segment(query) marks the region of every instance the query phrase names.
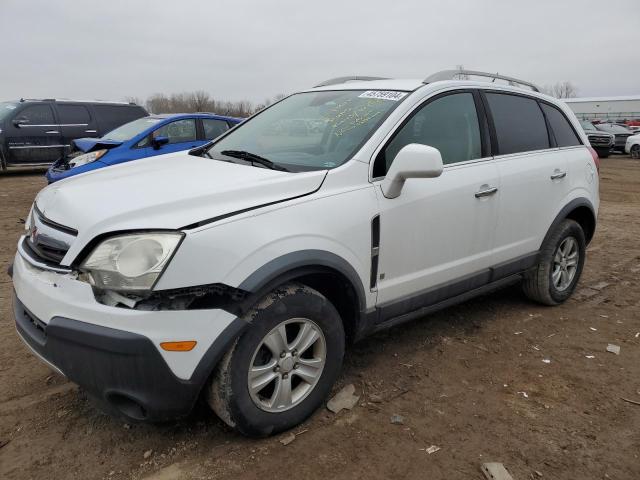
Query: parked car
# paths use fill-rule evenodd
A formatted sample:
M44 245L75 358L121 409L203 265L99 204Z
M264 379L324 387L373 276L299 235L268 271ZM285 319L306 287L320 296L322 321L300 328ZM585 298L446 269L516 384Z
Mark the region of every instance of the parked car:
M178 151L191 149L205 144L239 123L242 119L205 113L194 113L192 114L177 114L155 115L138 119L119 127L100 138L87 138L77 139L72 142L72 152L62 157L51 166L45 176L50 183L82 173L125 162Z
M98 137L128 122L148 115L143 107L129 103L63 100L55 99L28 100L22 99L18 101L0 102L0 171L10 166L44 165L54 162L63 155L74 139L85 137Z
M627 138L625 146L625 153L630 154L631 158L636 159L640 159L640 134L635 134Z
M264 436L294 427L321 405L339 375L347 342L507 285L521 283L528 297L547 306L561 304L572 295L584 267L586 246L594 236L599 200L598 158L572 111L563 102L539 93L534 85L509 77L481 74L532 89L459 79L460 70L450 70L419 80L333 79L275 103L203 147L103 169L48 186L38 193L12 266L16 327L20 336L38 356L118 413L135 420L160 420L187 414L202 394L222 420L246 435ZM301 119L325 125L322 134L301 136L295 128L272 129L272 125Z
M600 123L595 125L596 129L605 132L615 135L613 150L622 153L624 153L625 146L627 138L634 134L627 127L615 124L609 123Z
M610 155L615 143L615 135L613 134L598 130L590 121L582 120L580 123L591 145L596 151L600 158L606 158Z

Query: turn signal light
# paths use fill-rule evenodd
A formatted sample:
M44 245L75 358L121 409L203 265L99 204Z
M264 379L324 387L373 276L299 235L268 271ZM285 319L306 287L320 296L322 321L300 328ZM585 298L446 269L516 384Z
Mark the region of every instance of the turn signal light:
M161 348L166 351L176 351L183 352L190 351L196 346L197 342L195 341L176 341L174 342L164 342L160 343Z

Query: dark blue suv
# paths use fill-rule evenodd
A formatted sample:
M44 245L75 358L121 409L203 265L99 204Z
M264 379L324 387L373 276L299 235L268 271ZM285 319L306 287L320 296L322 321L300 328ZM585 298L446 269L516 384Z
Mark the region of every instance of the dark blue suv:
M190 114L174 114L154 115L138 119L121 126L99 138L81 138L73 141L71 153L62 157L51 166L45 176L50 183L82 173L117 164L157 155L195 148L212 140L243 120L238 118L202 113L192 113Z

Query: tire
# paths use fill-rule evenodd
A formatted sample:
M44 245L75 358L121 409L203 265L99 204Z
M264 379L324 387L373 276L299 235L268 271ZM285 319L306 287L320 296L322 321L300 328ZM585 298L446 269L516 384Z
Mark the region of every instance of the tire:
M583 269L585 258L586 243L583 229L578 223L572 220L566 219L559 224L543 243L537 264L525 273L525 277L523 281L523 289L526 296L533 300L546 305L559 305L568 299L575 289ZM575 244L575 250L577 257L574 264L574 259L568 260L570 256L567 248L572 245L571 238ZM564 265L561 261L563 253L558 249L562 248L567 252L567 258ZM559 281L557 274L560 270ZM566 271L566 277L562 271ZM575 270L570 269L573 265Z
M607 148L606 150L600 149L596 149L597 155L598 153L599 158L608 158L610 154L610 152Z
M631 158L636 159L640 159L640 145L636 144L637 145L633 145L630 150L630 154Z
M342 321L336 309L322 294L302 284L290 283L277 288L267 295L242 318L252 324L236 341L217 366L206 391L208 404L224 422L245 435L253 437L264 437L292 428L305 420L320 406L328 395L341 370L345 346L345 336ZM292 349L302 337L311 339L315 334L318 338L306 348L300 343L301 352ZM290 384L293 392L288 403L284 394L279 397L276 392L286 392L277 388ZM250 370L258 372L253 382L264 386L250 390ZM315 380L303 381L303 374L310 378L309 372L315 373ZM324 365L319 369L319 361L323 356L324 347ZM275 355L284 348L286 357ZM283 324L286 343L277 343L282 341ZM303 328L308 336L302 335Z

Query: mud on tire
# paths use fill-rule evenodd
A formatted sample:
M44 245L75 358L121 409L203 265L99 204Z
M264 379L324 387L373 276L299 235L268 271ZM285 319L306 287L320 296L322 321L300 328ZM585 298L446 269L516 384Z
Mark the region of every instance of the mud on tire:
M586 244L584 231L578 223L570 219L566 219L560 223L544 242L540 251L538 263L525 273L525 277L522 284L525 295L533 300L546 305L557 305L567 300L573 292L578 282L584 265ZM577 254L573 274L565 276L563 280L558 281L558 267L560 267L560 277L564 274L562 266L565 265L565 269L571 268L567 266L572 260L563 259L561 247L568 248L571 243L571 239L576 242L574 250Z
M341 369L345 345L345 336L342 321L336 309L323 295L309 287L296 283L288 283L274 290L257 303L243 318L251 325L236 341L217 366L207 389L206 398L211 408L227 424L245 435L256 437L268 436L291 428L308 418L322 403L329 393ZM298 395L298 399L286 408L281 404L269 405L269 384L259 393L250 386L253 378L248 375L257 369L263 369L268 378L275 377L272 396L276 397L277 382L283 382L283 375L290 376L290 390L301 391L312 384L294 383L299 374L293 368L304 368L311 357L305 353L312 348L320 357L324 353L324 363L311 388ZM307 324L316 330L315 335L323 341L319 349L317 340L303 352L297 352L293 347L301 344L302 329ZM274 355L275 348L271 348L274 342L270 340L274 332L284 332L279 338L285 338L283 354ZM292 366L297 359L302 367ZM294 330L299 322L299 331Z

